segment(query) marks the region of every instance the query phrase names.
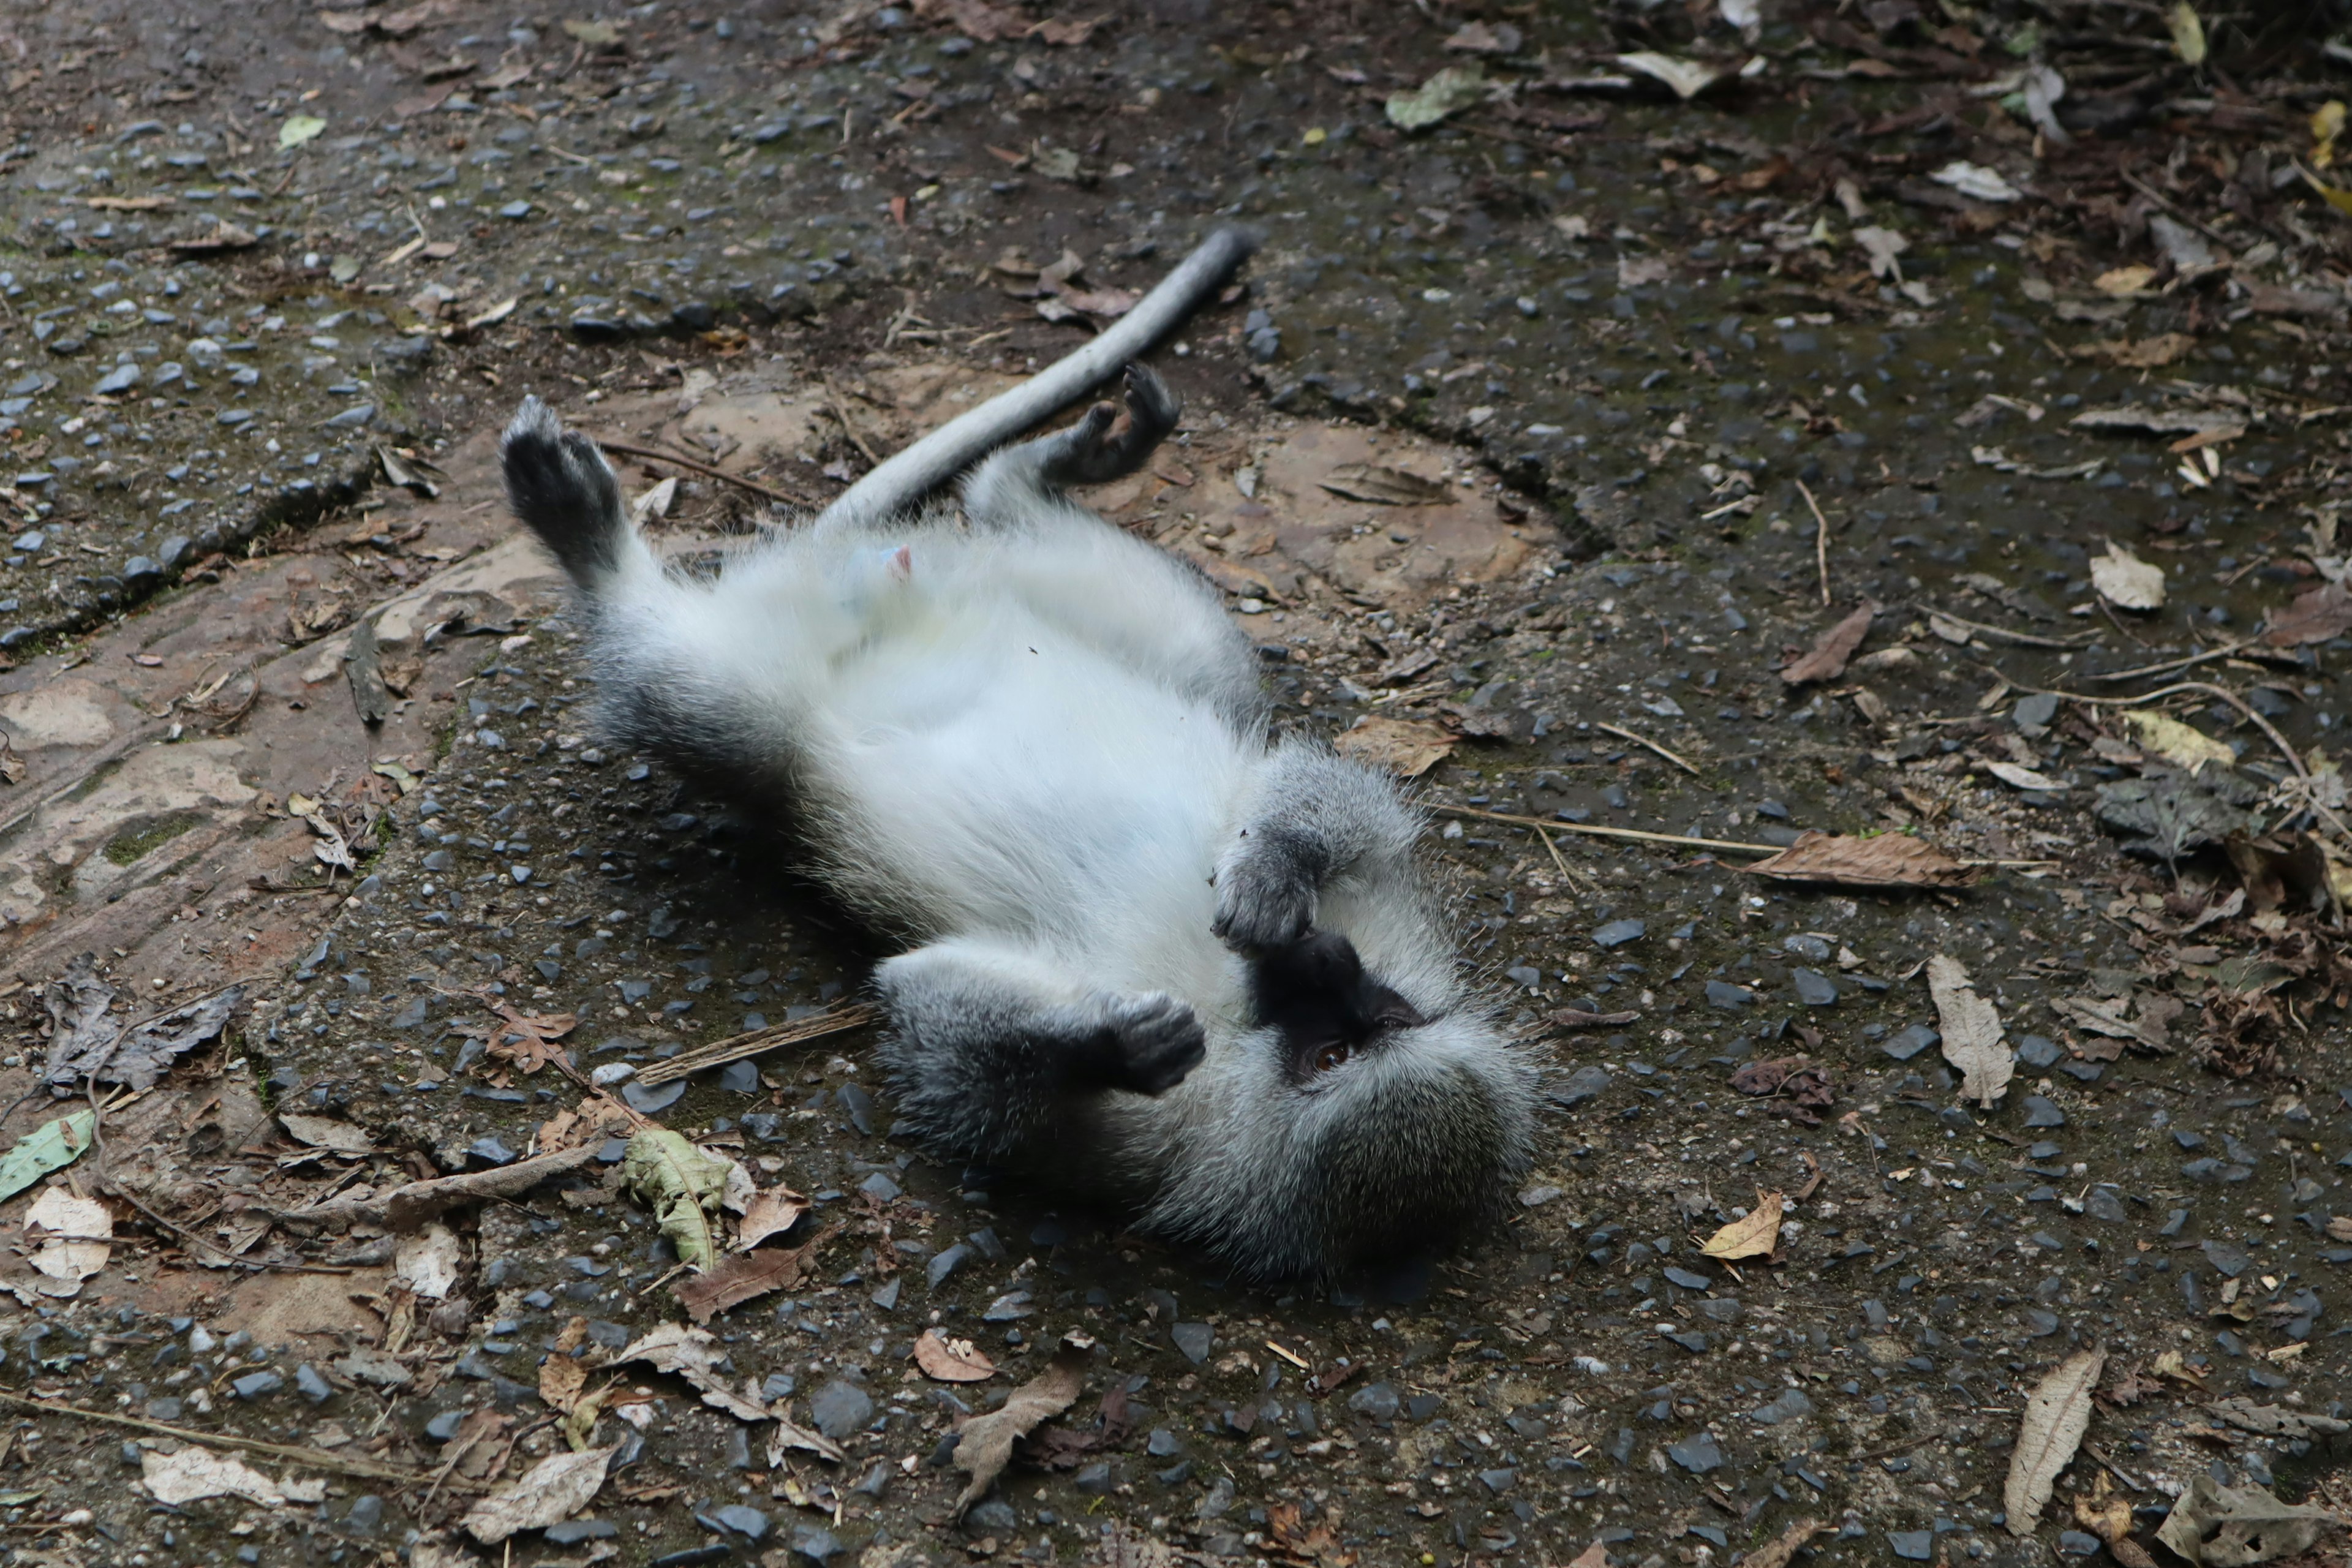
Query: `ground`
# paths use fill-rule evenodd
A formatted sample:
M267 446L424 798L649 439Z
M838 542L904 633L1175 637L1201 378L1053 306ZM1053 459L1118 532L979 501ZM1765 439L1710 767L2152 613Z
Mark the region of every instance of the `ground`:
M1893 4L1551 12L1502 5L647 5L601 13L10 1L0 6L0 821L1 1139L99 1114L0 1168L5 1550L27 1563L953 1562L1578 1563L2141 1561L2194 1477L2344 1507L2342 1271L2352 1260L2344 790L2346 293L2352 222L2333 207L2329 16ZM1237 285L1155 356L1188 412L1147 473L1088 499L1210 574L1260 647L1281 718L1414 774L1467 958L1546 1073L1538 1165L1496 1226L1382 1277L1255 1293L1053 1194L925 1161L898 1140L856 1005L877 948L793 878L771 827L602 739L561 584L504 514L495 433L526 391L609 443L663 548L703 567L835 494L881 455L1078 344L1214 226L1260 237ZM624 1137L662 1126L810 1206L753 1258L775 1287L709 1315L710 1342L617 1361L686 1315L696 1280L621 1165ZM2032 1520L2006 1515L2028 1394L2089 1372L2089 1431ZM1033 1382L1063 1405L959 1521L956 1425ZM1878 888L1747 869L1814 829L1862 853L1941 852ZM577 1449L604 1479L503 1540L469 1510ZM664 1062L749 1033L769 1048L662 1082ZM996 1363L984 1382L947 1381L931 1329ZM412 1213L395 1190L470 1172L488 1184ZM1974 1058L1961 1010L1942 957L1999 1020ZM1769 1255L1703 1247L1780 1205ZM184 1481L203 1438L253 1476Z

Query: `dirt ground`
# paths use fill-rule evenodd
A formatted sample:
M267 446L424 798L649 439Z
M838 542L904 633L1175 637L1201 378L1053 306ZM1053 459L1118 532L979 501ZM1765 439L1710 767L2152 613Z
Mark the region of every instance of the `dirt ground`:
M602 10L0 2L0 1552L23 1563L828 1563L1723 1564L2343 1561L2342 1531L2303 1514L2239 1556L2156 1531L2200 1479L2327 1513L2349 1508L2342 1279L2352 1254L2346 784L2347 311L2340 17L2075 5L656 5ZM1281 718L1416 777L1467 957L1545 1068L1538 1166L1499 1226L1384 1276L1260 1295L1052 1194L918 1158L898 1140L858 1002L877 949L796 881L768 826L603 740L558 581L504 513L495 433L526 392L606 441L662 548L699 570L829 498L888 451L1076 346L1220 223L1262 237L1236 287L1156 356L1187 413L1146 474L1088 498L1110 519L1199 563L1259 645ZM662 1127L760 1187L716 1303L624 1163ZM970 1417L1053 1407L959 1518ZM2088 1420L2017 1519L2035 1391Z

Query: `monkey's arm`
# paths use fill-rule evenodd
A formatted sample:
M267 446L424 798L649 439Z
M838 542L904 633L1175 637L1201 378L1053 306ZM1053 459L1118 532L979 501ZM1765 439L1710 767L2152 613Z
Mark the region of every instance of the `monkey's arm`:
M1070 1094L1113 1089L1155 1096L1175 1086L1203 1058L1205 1035L1189 1005L1161 992L1123 994L1101 992L1026 952L985 940L950 939L891 959L880 966L876 979L895 1027L879 1053L896 1085L898 1101L921 1140L982 1159L1002 1158L1046 1128L1060 1103Z
M1314 925L1319 889L1351 873L1377 874L1409 868L1419 822L1387 778L1311 742L1288 739L1263 768L1244 825L1221 858L1215 879L1220 896L1213 930L1231 946L1246 952L1281 947L1300 939Z

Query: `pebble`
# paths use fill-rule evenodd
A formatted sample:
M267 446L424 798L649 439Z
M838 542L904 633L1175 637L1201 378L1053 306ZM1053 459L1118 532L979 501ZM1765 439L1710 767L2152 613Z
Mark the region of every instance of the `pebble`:
M2053 1128L2066 1125L2067 1120L2063 1110L2046 1097L2035 1095L2024 1098L2023 1105L2027 1114L2024 1125L2029 1128Z
M818 1389L810 1400L810 1415L822 1434L837 1441L862 1428L873 1418L874 1404L870 1394L856 1384L842 1379L833 1379Z
M722 1528L755 1542L765 1536L771 1523L765 1514L744 1504L732 1504L716 1510L712 1516Z
M683 1096L687 1087L685 1079L675 1079L667 1083L649 1088L637 1081L630 1081L623 1086L622 1098L629 1107L642 1114L651 1115L668 1109Z
M1726 1461L1712 1434L1702 1432L1671 1447L1665 1451L1673 1461L1693 1474L1705 1475L1721 1467Z
M972 1255L972 1248L962 1243L957 1243L943 1249L929 1259L926 1268L928 1284L935 1291Z
M1210 1324L1200 1322L1179 1322L1171 1328L1171 1339L1177 1349L1192 1363L1199 1364L1207 1359L1213 1343L1213 1331Z
M1747 1006L1754 1000L1755 993L1748 988L1725 982L1709 980L1705 986L1705 996L1709 1005L1722 1009L1734 1010Z
M1349 1409L1383 1425L1393 1420L1402 1407L1400 1396L1391 1384L1384 1381L1369 1384L1356 1391L1348 1400Z
M1933 1531L1927 1530L1909 1531L1889 1532L1887 1539L1895 1557L1908 1561L1928 1561L1933 1553Z
M298 1366L296 1373L296 1383L298 1390L313 1404L319 1404L332 1396L335 1391L331 1384L308 1362Z
M1602 949L1614 949L1643 938L1646 931L1646 922L1639 919L1622 919L1609 922L1596 929L1591 934L1591 940Z
M237 1377L232 1381L231 1386L237 1398L249 1402L258 1399L283 1387L285 1383L284 1375L273 1369L264 1369Z
M1791 978L1800 1001L1808 1006L1825 1006L1836 1004L1840 998L1840 992L1835 983L1826 975L1809 968L1799 968L1792 971Z

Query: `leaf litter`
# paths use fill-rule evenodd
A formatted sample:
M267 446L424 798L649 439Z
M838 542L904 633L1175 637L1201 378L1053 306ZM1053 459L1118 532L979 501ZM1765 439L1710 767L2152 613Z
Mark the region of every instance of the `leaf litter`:
M2012 1054L2003 1042L2003 1026L1997 1008L1975 991L1965 966L1948 955L1938 953L1927 960L1926 970L1932 998L1938 1015L1942 1056L1962 1074L1961 1094L1988 1109L2005 1093L2015 1066Z
M2086 1432L2093 1407L2093 1396L2107 1356L2104 1345L2074 1354L2042 1379L2028 1397L2004 1488L2006 1527L2014 1536L2031 1535L2052 1494L2057 1476L2071 1462Z
M952 1505L953 1517L961 1519L1000 1477L1010 1461L1015 1443L1046 1421L1068 1410L1083 1388L1093 1342L1066 1338L1044 1373L1012 1392L1003 1407L962 1421L952 1454L953 1463L970 1478Z

